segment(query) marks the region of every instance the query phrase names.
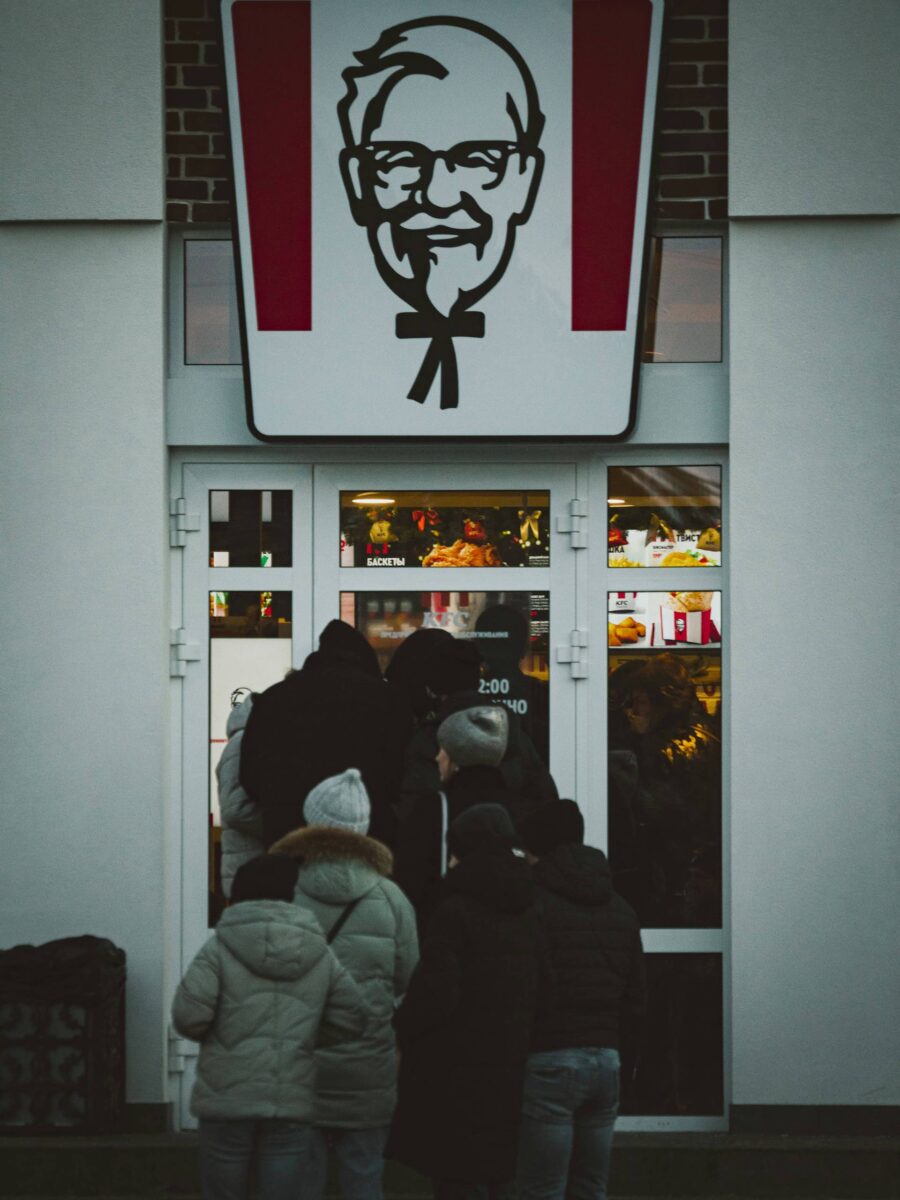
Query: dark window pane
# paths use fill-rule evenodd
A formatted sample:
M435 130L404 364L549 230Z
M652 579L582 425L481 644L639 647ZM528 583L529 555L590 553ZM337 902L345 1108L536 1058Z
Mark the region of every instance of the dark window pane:
M290 566L292 562L292 493L288 490L264 491L246 490L210 491L210 567L227 567Z
M716 362L722 359L722 240L718 238L665 237L652 239L643 356L644 362Z
M483 659L479 689L486 699L502 703L516 714L546 763L549 759L549 592L469 592L341 592L341 619L361 630L375 650L382 670L386 669L400 643L416 629L442 628L453 636L473 640Z
M721 466L716 465L692 466L611 467L608 476L608 564L612 567L643 567L719 566L722 560Z
M189 239L184 244L185 363L189 365L216 365L237 364L241 362L240 333L232 245L231 240Z
M550 497L548 492L508 491L404 491L385 489L378 491L343 491L340 497L342 566L450 567L549 566Z
M720 1116L724 1111L722 961L720 954L647 954L648 1010L635 1054L627 1038L623 1039L623 1091L621 1113L631 1115ZM635 1062L633 1079L628 1068Z
M721 654L719 648L683 645L675 652L621 646L609 650L608 848L615 887L637 911L644 928L721 927L721 820L722 798ZM611 628L629 617L611 613ZM633 617L640 625L642 613Z
M221 822L215 769L227 742L227 722L233 705L241 703L251 692L259 692L282 679L291 667L292 594L288 592L232 592L210 592L209 649L210 691L209 736L209 925L214 925L224 906L225 899L221 883Z

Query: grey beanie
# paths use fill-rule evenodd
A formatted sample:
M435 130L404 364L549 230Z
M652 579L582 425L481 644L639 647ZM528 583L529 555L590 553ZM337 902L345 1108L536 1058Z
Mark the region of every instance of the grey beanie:
M359 771L355 768L349 768L340 774L327 778L315 786L307 795L303 808L304 819L308 825L321 825L335 827L362 834L366 833L369 827L371 810L369 797Z
M451 714L442 722L437 731L438 742L452 761L459 767L479 765L495 766L501 762L506 751L508 735L508 719L505 707L489 705L467 709Z

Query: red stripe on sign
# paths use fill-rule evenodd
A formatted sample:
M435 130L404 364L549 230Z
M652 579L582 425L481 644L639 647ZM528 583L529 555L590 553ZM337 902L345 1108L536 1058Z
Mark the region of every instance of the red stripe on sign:
M311 330L312 326L311 187L311 45L309 0L238 0L232 7L232 17L258 330L263 331Z
M650 0L573 0L573 102L572 233L572 329L578 331L625 330L626 322L643 119L652 8Z

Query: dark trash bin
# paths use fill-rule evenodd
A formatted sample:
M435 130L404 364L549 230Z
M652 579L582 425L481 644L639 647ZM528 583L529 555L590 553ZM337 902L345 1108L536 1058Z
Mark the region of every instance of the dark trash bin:
M56 940L38 946L22 945L0 952L0 1134L89 1134L114 1132L123 1128L125 1091L125 952L107 940L87 935Z

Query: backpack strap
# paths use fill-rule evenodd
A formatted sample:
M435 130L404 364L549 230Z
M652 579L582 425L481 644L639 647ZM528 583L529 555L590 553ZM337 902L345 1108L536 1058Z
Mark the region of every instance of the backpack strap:
M336 938L347 920L355 908L362 898L361 896L350 901L343 909L326 936L326 943L330 945Z
M448 868L447 838L449 819L449 804L446 792L442 790L439 794L441 807L441 829L440 852L440 872L442 877L446 876Z

